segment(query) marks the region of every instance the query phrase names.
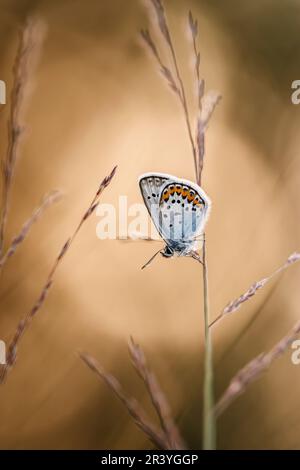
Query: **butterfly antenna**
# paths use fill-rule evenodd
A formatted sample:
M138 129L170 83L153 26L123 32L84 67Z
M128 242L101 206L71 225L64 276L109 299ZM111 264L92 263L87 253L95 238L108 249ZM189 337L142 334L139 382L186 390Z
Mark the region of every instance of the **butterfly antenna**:
M141 269L143 269L149 266L150 264L158 254L162 252L162 250L160 250L154 254L149 260L146 264L143 265Z

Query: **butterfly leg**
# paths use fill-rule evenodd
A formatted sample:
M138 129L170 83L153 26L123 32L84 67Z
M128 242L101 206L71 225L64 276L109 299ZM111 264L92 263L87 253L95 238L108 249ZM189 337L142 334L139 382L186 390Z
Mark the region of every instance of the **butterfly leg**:
M143 269L149 266L154 259L158 254L163 253L163 250L160 250L154 254L148 261L147 263L143 265L141 269Z
M191 251L187 256L191 257L196 260L201 264L204 265L203 261L200 255L195 251Z
M148 235L136 234L130 234L132 235L118 236L116 239L120 241L142 241L161 242L161 239L157 239L146 236Z
M201 236L203 244L202 247L201 252L202 250L202 259L198 253L196 253L197 258L198 256L198 260L202 265L203 267L204 265L204 248L203 250L206 241L205 234L204 232ZM195 259L197 259L196 257Z

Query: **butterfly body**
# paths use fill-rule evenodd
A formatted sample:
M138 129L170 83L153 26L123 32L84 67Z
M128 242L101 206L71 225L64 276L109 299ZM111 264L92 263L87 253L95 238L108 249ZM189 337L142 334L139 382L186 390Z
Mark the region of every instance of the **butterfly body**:
M190 181L178 178L171 175L160 173L147 173L140 176L139 183L143 199L155 226L159 233L166 243L166 246L161 253L164 257L171 257L174 255L185 256L196 250L200 238L203 237L204 229L211 207L211 202L209 198L200 186Z

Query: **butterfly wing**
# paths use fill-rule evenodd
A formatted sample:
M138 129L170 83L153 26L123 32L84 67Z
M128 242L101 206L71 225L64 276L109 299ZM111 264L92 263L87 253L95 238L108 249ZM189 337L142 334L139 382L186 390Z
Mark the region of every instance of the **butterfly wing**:
M160 235L164 238L162 234L160 225L159 220L159 202L161 194L161 190L166 183L169 179L169 175L161 173L147 173L140 176L139 180L139 184L142 196L147 209L151 217L154 224Z
M202 188L195 183L166 174L156 173L149 173L141 176L139 181L141 190L145 204L159 233L166 243L174 248L178 251L182 251L192 249L195 243L197 238L203 234L204 228L208 218L211 206L211 201Z
M202 234L210 212L211 204L210 200L203 190L196 184L186 180L182 180L174 177L173 179L166 182L162 188L159 204L161 225L161 232L164 239L170 244L177 246L180 251L191 249L197 239Z

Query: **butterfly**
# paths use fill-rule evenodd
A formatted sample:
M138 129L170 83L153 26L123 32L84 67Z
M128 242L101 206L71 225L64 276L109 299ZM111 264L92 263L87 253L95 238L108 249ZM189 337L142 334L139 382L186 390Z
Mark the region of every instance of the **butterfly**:
M204 237L204 230L211 208L211 202L209 198L200 186L190 181L178 178L169 174L157 173L145 173L139 177L139 185L144 202L155 226L159 234L166 243L165 248L154 255L144 267L148 265L157 254L161 253L164 257L169 258L175 255L182 256L191 256L195 253L199 240Z

